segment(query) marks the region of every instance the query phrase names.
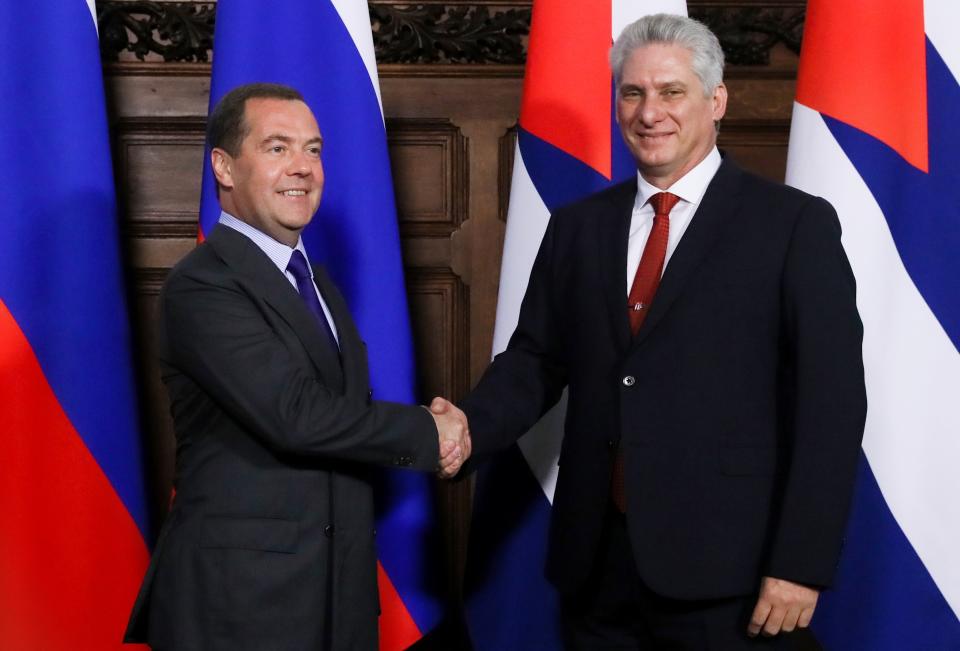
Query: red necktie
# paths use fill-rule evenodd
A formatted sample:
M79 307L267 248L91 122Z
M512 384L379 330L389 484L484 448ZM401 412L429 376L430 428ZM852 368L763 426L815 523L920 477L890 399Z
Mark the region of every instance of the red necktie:
M669 213L679 200L679 197L671 193L661 192L650 197L649 201L655 212L653 226L643 251L629 295L627 308L632 334L637 334L648 313L658 287L662 273L666 254L669 231ZM613 464L611 486L611 497L620 512L626 513L626 503L624 487L624 463L622 450L618 445Z

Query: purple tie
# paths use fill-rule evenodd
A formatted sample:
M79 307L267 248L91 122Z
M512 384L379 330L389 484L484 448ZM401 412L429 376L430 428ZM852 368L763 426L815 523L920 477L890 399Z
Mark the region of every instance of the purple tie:
M296 282L299 294L309 310L316 318L334 350L339 351L339 346L322 307L305 257L299 250L294 250L286 270L293 274Z

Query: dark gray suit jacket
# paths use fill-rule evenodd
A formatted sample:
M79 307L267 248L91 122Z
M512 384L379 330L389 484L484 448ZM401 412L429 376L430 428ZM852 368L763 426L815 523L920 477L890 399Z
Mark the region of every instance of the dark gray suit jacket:
M342 298L321 268L315 269L316 282L334 317L341 344L340 360L294 288L255 244L238 232L218 225L207 240L173 269L160 297L160 355L177 435L175 497L130 620L126 640L149 642L155 649L184 651L249 650L376 649L378 608L373 496L367 473L371 464L433 470L438 461L438 435L432 417L424 408L370 400L366 351Z
M866 404L861 350L862 328L856 307L854 279L841 245L839 223L832 207L821 199L749 174L724 160L665 271L650 312L638 334L632 338L626 312L626 267L628 232L636 189L635 179L554 213L534 264L515 334L462 405L469 418L475 458L509 445L555 403L564 387L569 386L569 400L553 509L547 575L564 592L575 592L590 573L608 503L612 454L619 444L625 455L628 528L639 573L652 590L671 597L695 599L744 595L757 591L762 574L824 587L831 582L840 550L863 429Z

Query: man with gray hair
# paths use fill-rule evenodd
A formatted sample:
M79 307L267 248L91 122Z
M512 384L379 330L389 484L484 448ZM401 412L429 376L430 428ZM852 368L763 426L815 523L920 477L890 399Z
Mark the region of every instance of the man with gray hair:
M624 29L610 53L617 89L616 112L621 134L637 162L638 177L555 212L545 233L511 341L461 405L469 421L475 458L508 446L570 389L546 573L562 595L564 639L570 649L714 649L791 648L799 642L794 630L809 625L820 589L830 585L839 556L863 430L866 406L861 349L862 327L856 308L854 279L842 247L836 211L824 200L747 173L717 150L717 126L727 107L722 51L715 35L694 19L660 14L643 18Z

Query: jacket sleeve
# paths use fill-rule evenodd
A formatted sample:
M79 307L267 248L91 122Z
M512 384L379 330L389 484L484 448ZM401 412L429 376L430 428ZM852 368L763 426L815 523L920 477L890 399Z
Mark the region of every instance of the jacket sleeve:
M505 351L496 356L474 389L460 404L468 418L473 444L473 456L470 461L482 461L485 456L509 446L528 430L558 401L567 382L565 369L560 349L560 323L556 297L557 284L554 274L557 231L557 217L552 217L549 223L534 263L522 303L517 326ZM464 468L469 471L472 463Z
M863 329L856 305L855 280L840 240L840 226L834 209L825 201L816 197L806 204L794 227L782 278L782 294L784 379L793 398L782 417L790 459L766 575L818 586L830 586L836 569L855 480L866 414L866 398L862 352Z
M435 470L439 456L438 433L432 417L423 407L347 397L331 390L298 362L246 293L228 279L205 274L174 272L161 295L161 336L164 361L198 385L225 413L270 447L283 453L334 458L373 464L407 466L422 470Z

